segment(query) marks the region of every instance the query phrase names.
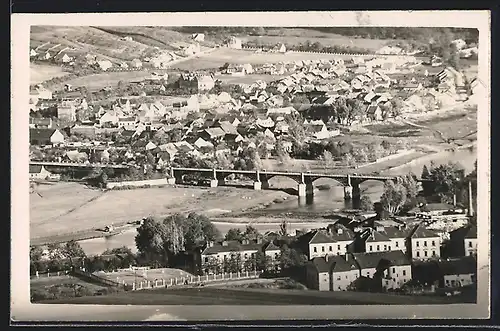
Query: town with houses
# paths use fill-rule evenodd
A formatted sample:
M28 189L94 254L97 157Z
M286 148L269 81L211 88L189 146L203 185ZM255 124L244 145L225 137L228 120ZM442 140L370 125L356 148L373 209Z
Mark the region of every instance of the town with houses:
M205 288L211 282L222 288L231 288L232 281L287 282L289 288L305 288L311 304L315 304L315 293L324 292L380 293L380 304L386 300L382 295L401 298L401 304L422 298L457 300L476 291L477 260L476 183L470 172L436 164L408 179L389 186L383 170L363 171L382 161L410 155L417 148L406 140L389 136L383 143L356 140L361 130L400 122L423 128L412 115L442 113L454 108L473 109L481 97L482 84L440 54L429 54L417 49L406 51L396 45L386 46L367 54L312 52L300 60L301 51L284 42L266 47L256 47L236 36L226 36L224 43L208 44L209 34L193 33L175 50L161 50L158 46L149 54L126 61L50 41L33 45L30 54L31 63L82 71L66 81L64 76L31 85L29 105L30 163L30 199L50 209L50 193L44 194L44 188L84 183L100 194L113 191L120 194L137 194L132 204L141 204L142 199L175 200L175 196L141 197L140 190L151 190L156 186L163 190L217 190L230 183L237 184L253 173L253 191L267 191L269 184L261 174L322 177L314 174L343 173L350 181L367 176L385 182L381 201L371 201L358 194L351 209L332 211L326 226L293 226L293 218L280 218L274 230L262 230L252 222L241 228L207 235L215 225L204 213L171 214L158 224L149 211L136 220L132 216L127 225L135 224L137 253L117 247L102 254L99 261L75 248L92 226L63 234L43 230L31 243L32 300L43 302L67 297L42 294L49 291L35 286L37 281L47 276L86 279L126 291ZM270 57L270 61L233 61L228 57L216 64L188 70L178 68L181 64L201 62L219 52L245 52L242 58ZM441 200L433 200L421 194L447 171L456 171L458 192L434 189ZM477 44L458 38L448 44L461 62L477 60ZM109 84L77 83L82 78L102 77L138 71L143 75ZM113 236L123 226L110 218L100 236ZM407 197L393 210L395 192L401 185ZM134 35L115 37L117 43L139 43ZM294 165L294 160L321 163L322 167ZM158 235L168 248L157 250ZM165 270L181 270L169 279ZM191 234L200 223L204 233ZM217 178L217 171L230 176ZM153 232L163 226L162 235ZM68 252L70 246L81 254ZM85 261L75 266L75 258ZM232 203L221 201L222 208ZM51 263L56 258L67 262ZM330 302L342 302L333 296ZM74 263L68 268L67 257Z

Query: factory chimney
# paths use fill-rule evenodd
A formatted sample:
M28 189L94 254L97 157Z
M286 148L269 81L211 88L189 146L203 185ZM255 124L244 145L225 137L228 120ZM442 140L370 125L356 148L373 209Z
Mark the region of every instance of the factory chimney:
M471 217L473 216L473 209L472 192L472 185L470 180L468 183L468 200L469 204L468 209L468 216Z

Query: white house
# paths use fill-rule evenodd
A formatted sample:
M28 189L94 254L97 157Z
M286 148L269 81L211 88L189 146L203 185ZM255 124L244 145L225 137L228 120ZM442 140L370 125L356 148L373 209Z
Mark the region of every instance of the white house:
M463 257L464 258L449 259L439 262L439 267L441 272L442 278L440 282L441 287L454 288L466 286L471 284L476 283L477 267L477 262L473 256Z
M104 71L106 71L112 67L113 66L111 62L108 60L103 60L101 61L97 61L97 63L100 69Z

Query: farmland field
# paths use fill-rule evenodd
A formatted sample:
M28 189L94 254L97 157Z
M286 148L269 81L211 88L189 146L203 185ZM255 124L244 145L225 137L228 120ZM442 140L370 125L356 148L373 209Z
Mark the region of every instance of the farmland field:
M56 77L61 77L67 75L68 73L64 71L61 67L53 65L45 65L30 63L30 84L38 84Z
M205 55L185 61L172 67L183 70L191 70L212 69L222 67L225 63L244 64L248 63L254 65L259 64L285 62L305 60L325 60L339 58L339 55L325 54L301 53L288 53L284 54L278 53L256 53L255 51L224 48L220 48L220 49Z
M326 33L318 31L314 31L308 30L306 34L300 32L304 31L296 30L300 33L295 33L295 35L275 36L257 36L241 37L244 42L257 40L265 44L278 44L280 43L296 45L300 44L304 44L308 41L311 43L318 42L324 46L345 46L369 49L369 50L376 51L387 44L388 40L357 38L330 33Z

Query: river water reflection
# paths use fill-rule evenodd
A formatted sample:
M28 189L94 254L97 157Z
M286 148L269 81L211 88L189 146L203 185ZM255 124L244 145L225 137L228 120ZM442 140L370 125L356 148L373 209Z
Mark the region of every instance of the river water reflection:
M330 179L322 183L320 178L315 185L327 184L330 186L330 190L315 190L314 201L306 201L301 198L297 204L297 199L291 199L279 204L273 204L265 210L269 213L276 213L298 211L327 211L339 208L351 207L349 203L343 200L343 188ZM421 174L423 166L429 165L432 160L437 164L441 164L451 162L458 162L464 166L466 172L472 171L477 157L477 149L462 149L457 151L448 151L429 155L412 161L402 166L384 172L384 174L397 175L401 175L406 174L411 171L418 176ZM81 241L80 244L88 255L99 254L107 249L111 249L123 246L127 246L135 251L135 241L136 229L131 229L119 235L111 237L86 240ZM383 183L376 181L366 181L361 186L362 195L368 195L374 201L379 199L383 190ZM217 226L223 233L232 227L236 227L237 225L233 224L218 223ZM278 229L278 224L266 224L264 225L259 225L261 231ZM322 222L315 224L309 224L309 226L316 225L323 226ZM298 224L291 227L301 228L302 224ZM244 223L239 226L244 227Z

